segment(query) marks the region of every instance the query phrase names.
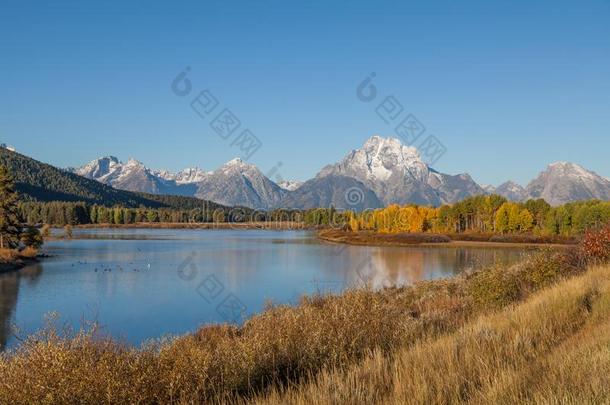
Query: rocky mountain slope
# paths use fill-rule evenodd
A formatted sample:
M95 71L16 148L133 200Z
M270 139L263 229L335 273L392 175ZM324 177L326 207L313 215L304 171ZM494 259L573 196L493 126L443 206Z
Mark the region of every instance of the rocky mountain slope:
M415 148L403 145L397 139L371 136L360 149L353 150L336 163L325 166L314 178L303 183L287 181L277 184L268 178L254 165L235 159L213 171L205 171L199 168L189 168L177 173L149 169L134 158L124 164L115 157L109 156L97 159L82 167L71 171L84 177L124 190L161 194L191 196L208 199L223 204L249 207L259 209L270 209L278 207L309 208L332 205L339 209L373 208L390 204L417 204L438 206L442 204L453 203L474 195L495 193L514 201L521 201L531 198L543 198L553 205L589 198L610 200L610 180L573 163L561 162L552 164L525 188L510 180L497 187L479 185L467 173L454 175L442 173L426 165ZM345 195L349 190L352 200L346 199Z
M361 182L376 194L385 205L396 203L401 204L411 203L437 206L444 203L452 203L472 195L485 193L483 189L467 174L449 175L438 172L427 166L421 158L417 150L413 147L402 145L399 140L392 138L383 138L379 136L373 136L366 141L362 148L352 151L339 162L325 167L315 176L319 178L334 176L351 177Z
M591 199L610 200L610 180L584 168L578 164L566 162L557 162L551 164L533 180L528 185L526 190L530 198L542 198L552 205L558 205L573 201Z
M221 167L205 176L203 180L193 184L197 189L195 196L211 200L224 205L239 206L261 209L267 209L280 206L282 199L288 192L269 179L255 166L237 158L230 161Z
M520 185L512 181L508 181L503 183L497 187L492 187L486 190L491 194L497 194L503 196L511 201L522 201L528 199L528 194L526 189Z

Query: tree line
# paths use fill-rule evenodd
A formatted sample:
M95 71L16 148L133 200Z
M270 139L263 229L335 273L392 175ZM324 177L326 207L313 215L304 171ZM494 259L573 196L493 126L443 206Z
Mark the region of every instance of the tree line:
M503 234L530 233L540 235L557 235L568 236L580 234L586 229L603 225L610 221L610 202L594 200L570 203L553 208L541 198L524 202L512 202L498 195L473 196L455 204L436 207L409 205L404 206L392 205L384 208L360 212L340 211L332 207L303 210L278 209L270 211L259 211L242 207L230 208L212 204L189 209L161 208L129 208L118 206L110 207L82 202L23 202L19 204L18 215L28 224L72 225L89 224L179 223L260 222L297 222L308 226L321 227L347 228L353 231L368 230L388 233L411 232L464 233L492 233Z
M530 233L538 235L555 235L570 236L580 234L587 229L599 227L610 222L610 202L595 200L568 203L557 207L552 207L544 199L532 199L525 202L512 202L498 195L482 195L469 198L451 205L444 205L437 208L413 205L402 206L392 205L382 209L370 210L359 213L349 212L346 216L346 227L353 231L366 230L389 233L407 232L474 233L494 233L503 234Z
M94 224L109 224L113 225L143 223L215 223L232 222L236 223L247 222L295 222L302 223L305 213L298 210L280 209L269 211L259 211L242 207L229 208L214 204L200 204L198 208L184 209L139 207L141 208L129 208L118 206L110 207L82 202L29 202L19 203L19 214L25 223L33 225L47 224L56 226Z

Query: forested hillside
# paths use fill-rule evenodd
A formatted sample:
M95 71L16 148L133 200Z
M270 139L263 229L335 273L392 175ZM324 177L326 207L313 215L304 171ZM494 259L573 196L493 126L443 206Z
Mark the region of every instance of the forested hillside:
M189 209L201 207L205 202L197 198L137 193L120 190L57 168L4 148L0 148L0 163L8 168L15 180L17 190L22 200L47 202L52 201L75 202L82 202L107 206L137 207ZM215 208L220 206L213 204Z

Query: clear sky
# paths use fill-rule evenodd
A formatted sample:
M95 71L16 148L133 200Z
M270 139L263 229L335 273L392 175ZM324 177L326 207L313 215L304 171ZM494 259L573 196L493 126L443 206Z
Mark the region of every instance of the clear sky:
M239 155L239 150L209 128L212 117L200 118L189 105L191 99L206 88L219 100L219 108L229 108L263 144L250 160L266 172L281 162L281 177L302 180L313 176L324 165L338 160L373 134L392 135L394 130L375 113L376 102L391 94L448 148L434 167L448 173L469 172L478 182L497 184L510 178L525 184L551 161L570 160L610 177L610 0L562 1L265 1L119 2L4 1L0 9L0 140L37 159L62 167L79 165L108 153L125 160L133 156L151 167L175 170L197 165L210 170ZM364 103L356 97L356 86L373 71L379 95L373 103ZM180 98L171 91L171 81L188 65L193 93Z

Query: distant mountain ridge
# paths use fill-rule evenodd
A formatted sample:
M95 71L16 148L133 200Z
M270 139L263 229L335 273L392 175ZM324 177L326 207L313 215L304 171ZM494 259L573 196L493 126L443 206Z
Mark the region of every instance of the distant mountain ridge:
M184 196L180 197L119 190L94 180L88 179L66 170L62 170L5 148L0 148L0 163L8 168L14 178L17 190L24 201L50 201L83 202L108 206L119 205L127 207L172 208L188 209L202 206L204 203L213 209L221 206L195 198Z
M589 199L610 200L610 180L584 168L578 164L567 162L556 162L551 164L533 180L529 183L526 189L529 197L534 198L542 198L552 205L559 205L572 201Z
M134 158L125 163L112 156L99 158L80 168L70 170L89 179L93 179L119 189L156 194L170 194L203 198L223 204L244 206L259 209L270 209L279 207L306 208L331 205L338 209L372 208L390 204L418 204L435 206L453 203L474 195L496 193L512 201L521 201L531 198L544 198L553 205L587 198L610 199L610 181L574 163L560 162L550 165L525 187L509 180L497 187L480 185L467 173L454 175L442 173L428 166L422 159L417 149L404 145L397 139L372 136L358 149L354 149L338 162L323 167L313 179L304 182L292 181L273 182L254 165L235 159L212 171L205 171L199 168L189 168L177 173L150 169ZM358 199L346 199L339 194L359 188Z

